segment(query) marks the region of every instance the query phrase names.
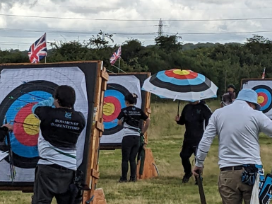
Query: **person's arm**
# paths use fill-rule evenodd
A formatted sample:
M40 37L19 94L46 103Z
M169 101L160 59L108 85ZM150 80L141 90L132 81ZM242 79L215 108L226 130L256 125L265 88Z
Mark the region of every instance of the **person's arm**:
M211 110L208 106L204 104L204 109L203 114L205 122L205 128L207 126L210 118L212 114L212 111Z
M186 124L185 123L185 119L186 105L183 109L180 117L177 116L176 119L177 124L182 125Z
M264 133L270 137L272 137L272 120L269 118L264 114L260 112L257 113L259 114L258 117L257 122L259 123L260 131Z
M32 112L37 118L41 119L42 111L42 107L46 106L51 107L55 106L54 105L54 99L55 98L51 97L46 100L40 102L36 104L32 107Z
M0 142L3 142L5 138L8 133L9 129L7 128L9 127L3 126L1 127L0 128Z
M148 118L148 117L141 109L141 119L145 121L145 123L143 125L141 132L144 134L147 130L150 124L150 118Z
M197 176L198 175L198 171L202 172L203 168L203 164L205 159L207 155L211 145L217 133L216 126L216 117L214 113L211 117L208 125L198 146L196 157L196 161L195 166L193 170L193 174Z
M124 113L122 109L118 116L117 118L118 120L117 124L118 122L118 125L122 126L123 124L124 117Z

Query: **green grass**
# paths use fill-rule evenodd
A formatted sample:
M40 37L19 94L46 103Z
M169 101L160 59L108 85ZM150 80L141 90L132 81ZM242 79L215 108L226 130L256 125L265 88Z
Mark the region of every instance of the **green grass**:
M178 125L173 121L177 112L177 103L171 102L166 103L152 103L151 125L148 133L149 143L147 147L152 149L153 155L160 174L157 178L137 181L136 183L117 183L121 174L121 150L109 150L100 151L99 165L100 177L97 188L103 188L108 204L195 204L200 202L198 191L198 187L194 185L193 179L190 180L188 184L181 184L181 180L183 176L183 170L179 155L182 143L184 131L184 127ZM219 172L217 150L218 141L215 139L209 152L208 156L205 161L204 175L204 179L203 183L207 201L208 204L217 204L221 203L221 199L217 189L217 181ZM31 198L31 194L24 194L20 192L14 192L0 191L0 203L10 204L17 203L23 204L30 203ZM261 136L260 141L261 145L262 157L264 167L268 172L272 168L270 161L270 148L272 140L266 136ZM210 101L208 104L213 111L220 106L218 101Z

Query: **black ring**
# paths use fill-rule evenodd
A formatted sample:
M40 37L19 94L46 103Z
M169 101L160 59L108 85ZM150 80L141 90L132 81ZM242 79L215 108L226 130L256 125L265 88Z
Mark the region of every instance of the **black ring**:
M4 99L0 105L0 121L4 121L4 119L8 110L14 101L18 99L18 98L26 93L34 91L44 91L49 93L53 95L54 93L55 88L59 86L58 85L52 82L40 80L35 80L37 81L31 81L23 84L17 87L8 94ZM39 157L28 158L24 157L18 155L13 152L13 165L17 167L29 169L27 168L35 168L39 159ZM4 159L8 162L9 162L9 158Z
M119 84L111 83L109 84L107 84L107 90L116 90L123 94L124 96L124 97L130 93L125 87ZM111 135L116 133L122 130L123 128L122 126L118 125L115 126L115 127L107 129L104 129L103 135Z

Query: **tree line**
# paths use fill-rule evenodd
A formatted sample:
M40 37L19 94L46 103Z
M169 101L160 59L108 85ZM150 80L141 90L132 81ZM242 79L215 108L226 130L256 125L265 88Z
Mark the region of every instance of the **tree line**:
M220 96L225 90L227 84L234 84L239 90L241 79L246 78L261 78L263 70L266 67L266 78L270 78L272 67L272 41L262 36L256 35L250 38L243 44L236 43L218 44L207 43L197 44L182 44L177 34L169 36L163 36L155 37L155 45L144 46L139 40L135 39L128 40L122 44L122 57L120 61L121 69L127 72L150 72L153 74L159 71L175 68L188 69L201 73L213 81L218 86L219 90L218 95ZM119 46L110 46L110 42L114 42L113 35L104 33L101 30L96 36L92 36L88 41L83 42L73 41L67 42L51 43L51 48L48 52L47 63L70 61L99 60L103 60L106 68L111 72L117 72L116 68L111 66L109 60L113 52L117 50ZM25 63L29 62L27 51L11 50L0 50L0 63ZM115 63L118 67L118 62Z

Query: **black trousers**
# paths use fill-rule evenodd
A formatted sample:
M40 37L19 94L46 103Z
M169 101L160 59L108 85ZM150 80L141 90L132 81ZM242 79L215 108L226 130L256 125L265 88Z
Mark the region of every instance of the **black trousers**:
M136 158L140 145L140 136L124 136L122 142L122 180L127 180L128 164L128 160L130 163L131 179L135 179L136 177Z
M35 181L34 186L34 194L32 198L32 204L50 204L52 201L53 197L55 197L57 201L58 204L69 204L69 201L71 197L71 194L69 188L70 184L73 182L74 176L74 171L69 169L60 168L60 169L53 167L49 165L38 165L36 169Z
M198 147L198 145L186 142L184 142L182 148L181 152L180 153L180 158L181 156L182 163L184 170L186 176L190 176L191 174L191 167L190 158L192 155L192 154L196 155L197 145Z

